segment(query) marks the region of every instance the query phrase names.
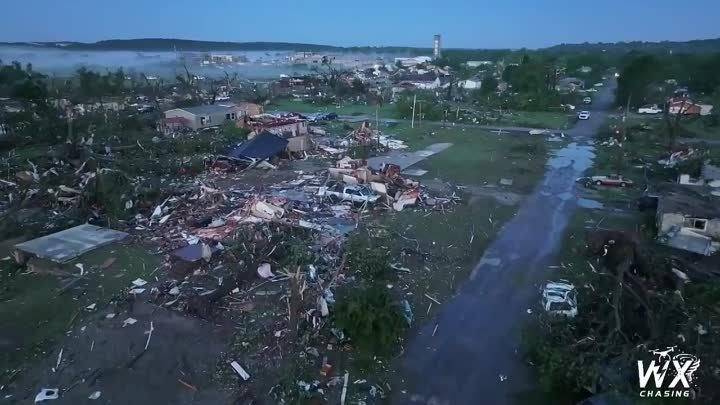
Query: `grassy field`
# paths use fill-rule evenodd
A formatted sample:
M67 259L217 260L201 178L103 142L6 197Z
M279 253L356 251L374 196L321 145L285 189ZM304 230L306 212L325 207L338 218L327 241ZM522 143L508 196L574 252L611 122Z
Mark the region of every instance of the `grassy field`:
M423 178L438 178L455 183L470 185L478 185L497 184L501 178L513 179L511 190L527 193L531 190L544 172L544 166L547 156L547 147L543 138L526 135L510 134L499 135L478 129L423 127L412 128L404 124L383 126L383 132L405 140L412 148L417 149L435 143L450 143L454 145L445 151L417 164L416 167L429 171Z
M681 125L688 136L692 135L692 137L709 139L716 140L720 140L720 125L714 126L707 125L705 118L693 118L691 119L684 119L681 121Z
M83 319L91 311L85 310L88 305L94 304L101 310L135 279L141 277L146 279L159 263L159 258L150 254L143 247L116 244L93 251L69 263L62 265L47 265L42 268L55 269L78 275L81 270L75 265L81 262L86 273L86 280L82 280L73 287L61 292L71 278L62 278L52 274L30 273L10 274L20 271L12 260L0 260L0 326L0 342L4 347L0 352L0 377L12 375L12 370L24 364L29 364L35 357L42 357L55 340ZM6 257L11 253L13 241L4 241L0 246L0 256ZM101 267L110 258L116 259L107 269Z
M491 123L492 125L533 127L557 129L566 129L571 125L574 119L574 115L560 112L537 112L515 111L506 114L501 118ZM274 110L303 113L326 112L335 112L340 115L369 115L374 116L376 112L375 106L363 104L345 103L338 106L334 105L322 106L300 100L284 99L278 99L266 107L267 112ZM385 104L379 108L379 118L398 118L393 104ZM450 116L451 122L454 116Z
M328 112L334 112L340 115L375 115L377 108L373 105L349 103L344 103L340 105L318 105L300 100L286 99L278 99L264 108L269 111L274 110L303 113ZM394 105L385 104L379 108L380 117L385 118L393 118Z
M533 127L555 129L565 129L569 128L574 120L574 114L568 114L560 112L540 112L518 111L514 111L494 123L494 125L510 126Z

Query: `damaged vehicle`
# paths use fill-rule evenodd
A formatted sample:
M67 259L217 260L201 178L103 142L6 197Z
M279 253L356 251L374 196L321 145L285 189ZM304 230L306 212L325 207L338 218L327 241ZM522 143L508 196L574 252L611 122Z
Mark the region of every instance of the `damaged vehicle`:
M565 280L561 280L557 282L548 282L544 288L542 294L542 303L543 307L549 314L563 316L570 318L574 318L578 314L577 303L577 294L575 286Z
M590 177L590 182L596 185L625 187L633 185L633 181L624 177L620 175L614 174L615 175L601 176L594 176Z
M350 201L356 203L363 204L367 203L372 204L376 202L380 199L380 195L373 193L374 192L366 187L352 185L344 186L340 184L336 184L335 186L327 187L320 187L317 194L322 197L327 197L332 200L343 201Z

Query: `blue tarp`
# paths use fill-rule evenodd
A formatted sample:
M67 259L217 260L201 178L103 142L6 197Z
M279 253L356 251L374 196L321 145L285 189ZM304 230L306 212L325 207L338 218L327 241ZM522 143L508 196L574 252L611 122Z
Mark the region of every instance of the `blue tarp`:
M268 132L263 132L255 137L251 140L247 141L240 145L231 148L226 152L226 156L237 159L248 158L263 160L274 156L286 149L288 142L287 140Z

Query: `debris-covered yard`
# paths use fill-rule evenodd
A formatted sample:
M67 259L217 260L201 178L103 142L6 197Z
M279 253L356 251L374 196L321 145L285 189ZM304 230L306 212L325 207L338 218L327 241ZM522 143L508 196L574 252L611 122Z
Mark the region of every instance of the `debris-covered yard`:
M706 145L674 145L671 149L661 126L646 119L623 143L610 138L614 128L596 138L594 163L587 173L589 177L578 180L579 206L568 227L561 253L552 267L555 272L553 281L569 283L577 294L575 299L562 301L578 311L571 318L540 310L537 324L528 327L525 344L526 355L540 382L540 391L532 396L546 398L548 403L564 402L573 403L585 398L619 393L617 400L630 402L637 394L635 361L648 357L648 352L659 347L687 347L703 359L705 368L697 372L691 398L673 398L671 402L646 402L651 403L714 403L719 394L715 388L720 367L717 361L717 260L715 256L703 256L664 245L658 231L657 198L669 190L692 186L677 184L682 174L699 176L701 163L716 154L714 147ZM633 182L629 184L597 184L587 179L597 175L608 175L619 173Z
M70 163L64 158L7 156L20 175L3 185L31 211L5 231L2 253L2 323L15 326L2 330L3 370L0 392L11 402L28 402L40 393L59 403L77 403L88 397L100 402L189 403L232 400L236 403L318 403L380 401L392 388L392 360L416 326L428 320L471 270L484 248L542 176L549 151L543 138L526 135L504 136L470 130L384 126L380 144L392 145L391 157L431 150L431 145L444 144L446 149L421 155L411 167L364 165L363 159L388 150L377 150L375 130L328 125L317 141L321 146L298 159L251 160L223 159L222 146L200 139L137 142L132 159L113 162L113 152ZM59 263L18 251L17 243L83 223L89 218L97 225L127 232L127 238ZM50 209L50 217L40 220L32 206ZM8 200L8 214L20 211ZM359 154L356 159L339 159L344 155ZM141 391L119 389L130 384Z

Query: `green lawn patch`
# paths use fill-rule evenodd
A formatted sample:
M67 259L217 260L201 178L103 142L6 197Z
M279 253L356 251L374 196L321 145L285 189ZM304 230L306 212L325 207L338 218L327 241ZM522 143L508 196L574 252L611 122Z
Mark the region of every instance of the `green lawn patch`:
M0 351L0 375L43 355L51 346L53 342L89 313L85 308L93 303L100 310L127 287L131 286L131 281L139 277L149 280L150 274L160 262L160 258L152 255L144 248L133 245L114 244L91 252L67 264L51 266L73 274L79 274L80 270L75 264L82 263L87 276L86 282L82 280L63 293L59 292L71 279L49 274L31 274L17 268L14 261L5 260L0 263L0 272L2 283L0 287L0 338L7 347ZM6 241L0 248L3 257L11 252L11 245ZM116 260L105 270L100 266L112 257Z

